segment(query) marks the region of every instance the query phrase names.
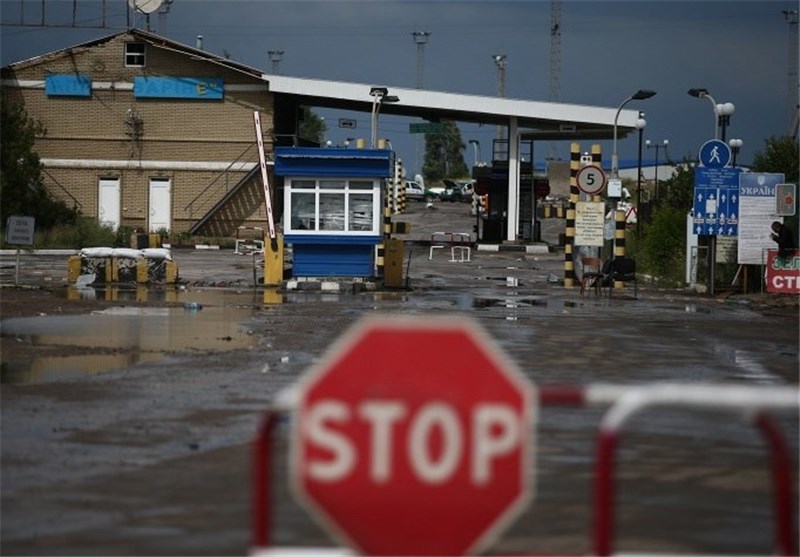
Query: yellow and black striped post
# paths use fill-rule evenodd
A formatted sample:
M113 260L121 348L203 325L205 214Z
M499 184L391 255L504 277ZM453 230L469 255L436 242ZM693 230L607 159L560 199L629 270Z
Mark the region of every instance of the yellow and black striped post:
M385 259L386 241L391 238L392 228L392 219L391 198L390 191L385 191L382 210L383 216L383 240L376 247L376 277L383 277L385 269ZM393 189L389 180L386 190Z
M564 278L564 284L565 288L570 288L574 287L575 275L574 268L573 253L575 230L576 204L579 198L579 191L577 185L577 174L580 169L580 159L581 155L580 144L576 143L572 143L570 147L570 187L569 204L566 217L565 242L564 269L565 273Z
M404 178L403 162L401 158L396 158L394 178L395 184L395 190L397 193L394 210L395 213L404 213L406 209L406 184Z
M626 218L625 211L621 210L615 210L615 235L614 258L624 258L626 254L625 236L626 234ZM622 289L624 286L624 282L620 281L614 281L614 289Z

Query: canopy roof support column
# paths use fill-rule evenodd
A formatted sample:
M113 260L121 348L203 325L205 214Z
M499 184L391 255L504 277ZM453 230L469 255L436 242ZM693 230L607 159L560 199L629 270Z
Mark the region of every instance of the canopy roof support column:
M508 202L507 223L506 240L512 242L516 240L519 226L519 217L520 213L519 206L520 178L520 150L518 121L516 117L509 118L508 135L509 144L508 159Z

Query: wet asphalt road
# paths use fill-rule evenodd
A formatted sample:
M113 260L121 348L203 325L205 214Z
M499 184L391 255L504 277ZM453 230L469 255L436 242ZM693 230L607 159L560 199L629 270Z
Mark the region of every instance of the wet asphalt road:
M32 364L56 368L40 382L2 384L2 522L0 554L9 555L242 555L249 551L250 444L265 409L278 391L293 384L341 332L361 317L377 313L420 315L451 313L476 320L530 379L538 384L648 384L659 381L798 387L798 318L796 309L761 310L745 299L715 300L680 291L655 291L640 282L637 300L629 289L612 297L584 296L547 279L564 274L562 252L536 254L473 252L470 263L452 263L439 251L429 262L427 246L411 243L409 290L332 293L309 291L274 293L252 288L252 259L227 252L174 251L185 288L172 293L150 292L151 298L169 298L168 310L154 317L131 300L137 330L156 328L175 320L181 333L167 326L154 336L170 340L156 347L110 348L102 353L131 355L125 365L97 373L57 376L62 360ZM659 409L630 424L619 453L617 549L624 551L692 552L745 554L772 553L773 534L768 463L762 441L742 417ZM535 468L537 500L491 550L498 552L588 552L590 547L592 468L595 430L602 413L597 409L545 408L541 410ZM329 538L287 497L284 450L278 439L274 540L286 545L329 544ZM462 206L443 207L435 217L419 205L412 212L419 236L445 226L467 227L472 221ZM27 264L23 280L55 287L64 279L63 259L39 257ZM796 412L779 416L795 459L798 453L798 418ZM16 334L20 342L38 342L34 334L8 332L20 324L3 321L3 335ZM183 302L201 300L204 308L187 322ZM546 225L545 238L558 236L558 222ZM91 355L99 337L81 339ZM78 319L61 325L79 331L86 323ZM4 256L3 284L10 277Z

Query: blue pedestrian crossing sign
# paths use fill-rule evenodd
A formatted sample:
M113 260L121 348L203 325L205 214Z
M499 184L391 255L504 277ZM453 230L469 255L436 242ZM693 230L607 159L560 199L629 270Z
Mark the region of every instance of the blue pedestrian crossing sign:
M713 139L705 142L700 148L699 159L701 165L708 168L723 168L728 166L731 161L731 151L728 145L723 141L717 139Z

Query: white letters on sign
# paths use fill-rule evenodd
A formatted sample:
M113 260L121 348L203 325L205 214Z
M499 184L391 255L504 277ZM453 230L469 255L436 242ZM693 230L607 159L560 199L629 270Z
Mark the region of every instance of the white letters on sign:
M500 403L479 403L472 409L468 424L462 424L455 408L445 402L433 401L423 405L411 417L406 403L395 400L368 400L358 404L354 412L346 402L333 399L323 399L312 404L304 418L302 434L308 444L327 451L324 459L309 459L307 473L312 480L330 483L338 482L351 474L359 458L367 458L370 480L376 483L391 482L393 458L404 456L417 478L424 483L441 484L450 480L464 458L469 458L470 482L479 486L491 483L493 461L513 452L523 440L523 420L513 406ZM347 425L352 420L361 420L369 426L368 455L359 455L352 440L336 428ZM408 420L408 437L404 440L406 455L392 455L396 425ZM430 437L438 434L442 446L434 455L430 449ZM471 454L465 454L465 439L471 440Z

